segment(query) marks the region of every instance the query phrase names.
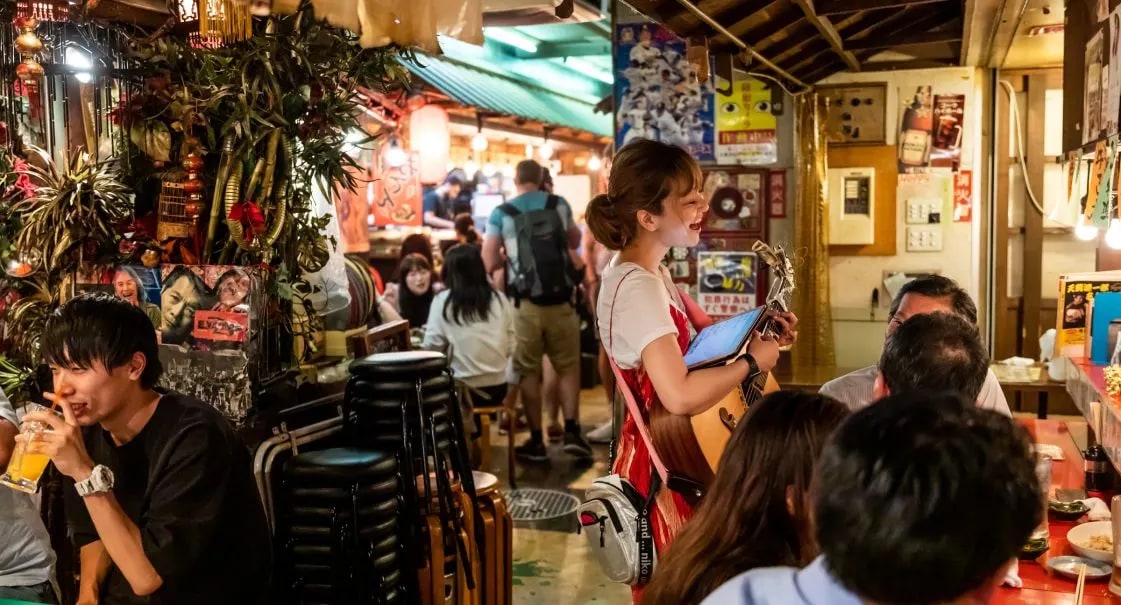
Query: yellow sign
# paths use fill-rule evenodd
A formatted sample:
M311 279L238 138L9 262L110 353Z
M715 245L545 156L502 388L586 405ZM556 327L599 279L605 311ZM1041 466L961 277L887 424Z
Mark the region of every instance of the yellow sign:
M763 81L752 78L733 81L729 95L717 93L715 97L716 129L717 133L716 158L718 163L727 164L760 165L771 164L777 161L777 120L771 111L771 91Z

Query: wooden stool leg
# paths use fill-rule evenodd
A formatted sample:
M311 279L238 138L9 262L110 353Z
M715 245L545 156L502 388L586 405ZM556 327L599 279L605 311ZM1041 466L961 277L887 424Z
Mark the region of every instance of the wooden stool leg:
M490 414L476 414L476 423L480 428L481 432L480 436L481 458L481 469L485 472L490 472L492 459L491 438L490 433L491 429Z

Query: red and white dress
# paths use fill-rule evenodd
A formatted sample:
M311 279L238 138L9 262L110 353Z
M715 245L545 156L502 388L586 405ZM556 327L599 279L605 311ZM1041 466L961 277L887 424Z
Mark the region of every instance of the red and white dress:
M641 365L641 352L648 344L667 334L675 334L678 345L684 354L692 337L689 321L677 289L664 266L659 268L659 274L654 274L633 263L614 263L604 271L597 306L602 343L623 374L623 378L639 406L648 413L658 397L653 386ZM628 480L646 497L654 470L648 449L638 430L633 418L628 413L621 430L613 471ZM660 555L692 514L692 508L682 497L663 486L657 494L651 518L656 549ZM641 587L634 589L634 602L640 602Z

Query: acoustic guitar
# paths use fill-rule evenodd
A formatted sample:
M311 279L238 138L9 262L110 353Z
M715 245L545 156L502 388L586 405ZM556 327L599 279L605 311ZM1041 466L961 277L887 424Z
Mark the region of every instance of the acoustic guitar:
M727 443L738 422L750 407L765 394L779 390L779 384L765 371L736 388L717 403L702 413L690 416L672 414L659 405L652 407L650 422L654 445L667 467L701 485L707 485L714 474ZM756 242L752 248L770 269L772 277L765 304L770 309L784 312L789 310L789 299L794 287L793 266L780 245L772 247L763 242ZM765 321L760 332L767 333L773 331L772 321ZM690 307L691 300L686 300L686 308ZM689 312L691 322L693 313Z

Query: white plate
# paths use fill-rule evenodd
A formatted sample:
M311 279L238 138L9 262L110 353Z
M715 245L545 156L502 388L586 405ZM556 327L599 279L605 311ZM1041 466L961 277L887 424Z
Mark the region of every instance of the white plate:
M1060 574L1072 578L1077 579L1080 567L1084 563L1087 567L1086 578L1091 579L1105 578L1110 576L1112 572L1112 565L1106 564L1102 562L1089 559L1069 556L1058 557L1050 558L1047 563L1048 567Z
M1067 539L1072 549L1080 556L1104 562L1113 562L1113 551L1091 549L1080 545L1087 542L1092 536L1105 535L1112 536L1112 521L1098 521L1090 522L1072 528L1067 535Z

